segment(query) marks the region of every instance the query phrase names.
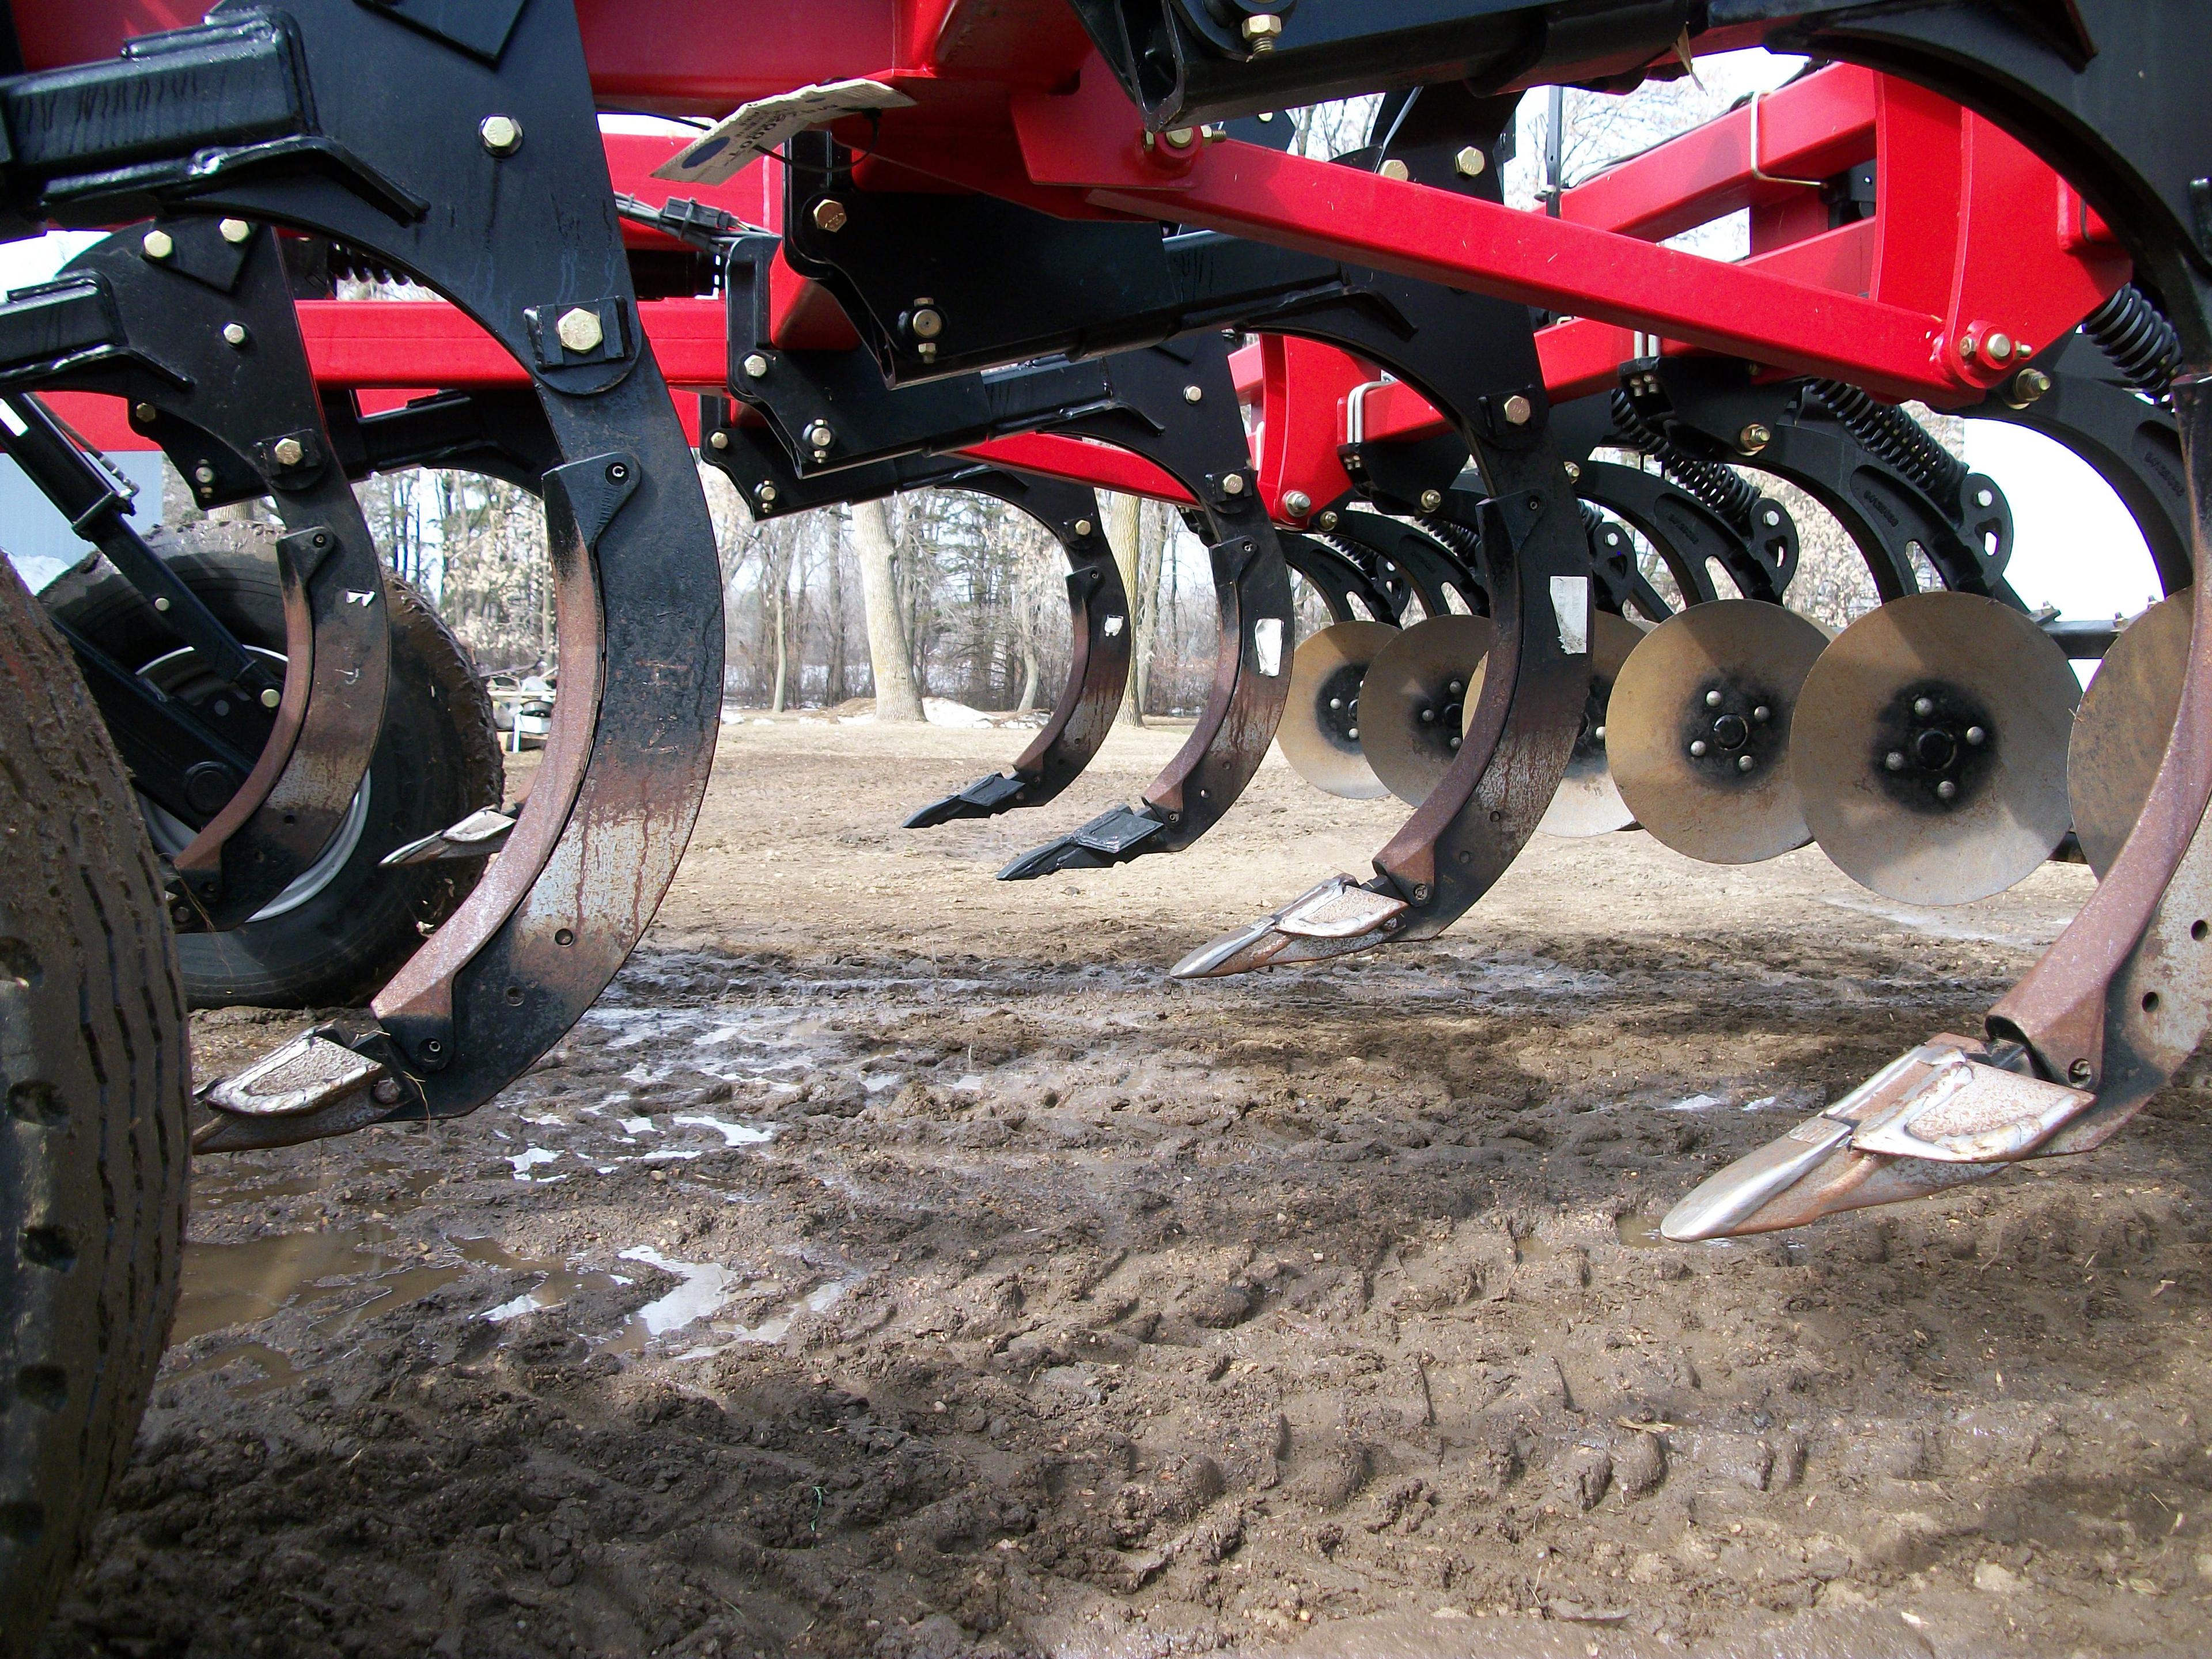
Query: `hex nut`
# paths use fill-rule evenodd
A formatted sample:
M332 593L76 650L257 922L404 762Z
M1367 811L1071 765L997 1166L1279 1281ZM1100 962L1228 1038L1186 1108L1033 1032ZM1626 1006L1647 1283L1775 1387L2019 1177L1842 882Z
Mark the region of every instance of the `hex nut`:
M523 140L521 125L513 118L503 113L487 116L479 125L479 137L484 149L494 156L503 158L513 155L520 149Z
M1250 50L1255 53L1272 52L1283 32L1284 21L1279 15L1258 14L1245 17L1242 25L1242 33Z
M563 313L557 320L556 332L562 346L569 352L580 355L595 351L604 343L605 330L597 311L577 306Z
M1747 424L1739 433L1739 448L1747 453L1759 453L1772 441L1773 434L1771 428L1764 423L1754 422Z
M1310 498L1306 492L1293 489L1285 493L1281 501L1283 511L1289 518L1304 519L1310 513L1312 505Z

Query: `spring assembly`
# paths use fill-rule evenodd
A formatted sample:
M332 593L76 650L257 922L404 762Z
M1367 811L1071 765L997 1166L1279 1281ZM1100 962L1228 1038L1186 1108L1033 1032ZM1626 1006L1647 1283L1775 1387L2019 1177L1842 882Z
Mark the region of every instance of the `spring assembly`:
M1904 476L1941 505L1957 503L1968 474L1966 466L1904 410L1879 402L1863 390L1840 382L1818 380L1808 383L1812 392L1861 447Z
M2181 360L2181 348L2177 331L2148 297L2132 285L2124 285L2083 321L2081 327L2140 391L2160 403L2166 401Z
M1480 537L1475 529L1436 515L1425 514L1417 516L1414 521L1433 539L1441 544L1470 579L1480 583L1484 568Z
M1666 477L1689 493L1741 533L1749 534L1753 510L1759 498L1758 490L1728 466L1692 455L1677 445L1638 409L1625 390L1613 392L1611 409L1614 429L1629 445L1658 463Z

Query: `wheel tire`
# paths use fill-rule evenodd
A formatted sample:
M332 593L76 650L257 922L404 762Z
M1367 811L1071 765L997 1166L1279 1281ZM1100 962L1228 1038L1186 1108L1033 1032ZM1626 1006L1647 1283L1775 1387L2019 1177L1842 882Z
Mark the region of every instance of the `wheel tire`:
M195 1008L246 1005L277 1007L359 1006L388 980L471 890L485 866L482 860L385 869L380 861L392 848L449 827L477 809L501 803L505 780L491 703L465 649L410 583L386 574L392 628L392 660L383 731L368 775L368 821L349 855L311 898L229 932L183 934L178 942L188 999ZM281 595L267 528L253 524L211 523L153 538L153 544L245 645L283 650ZM129 667L148 663L175 643L142 596L105 562L91 560L60 578L43 596L52 611Z
M0 556L0 1659L25 1659L128 1452L167 1335L177 1294L185 1212L188 1080L183 994L154 862L120 763L68 658L5 557Z

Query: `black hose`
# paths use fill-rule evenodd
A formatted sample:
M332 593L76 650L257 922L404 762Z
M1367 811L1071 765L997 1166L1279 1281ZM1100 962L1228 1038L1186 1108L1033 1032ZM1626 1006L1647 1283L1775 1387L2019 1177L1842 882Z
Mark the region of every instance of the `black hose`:
M2181 346L2177 331L2147 296L2133 285L2124 285L2081 325L2081 331L2097 344L2136 388L2158 401L2165 402L2182 359Z
M1862 447L1903 475L1940 504L1955 503L1969 474L1966 466L1903 409L1879 402L1862 389L1833 380L1814 380L1808 388Z
M1632 447L1659 464L1664 475L1746 537L1751 534L1753 511L1759 498L1759 490L1726 465L1691 454L1677 445L1638 410L1626 392L1616 389L1612 396L1611 410L1614 429Z

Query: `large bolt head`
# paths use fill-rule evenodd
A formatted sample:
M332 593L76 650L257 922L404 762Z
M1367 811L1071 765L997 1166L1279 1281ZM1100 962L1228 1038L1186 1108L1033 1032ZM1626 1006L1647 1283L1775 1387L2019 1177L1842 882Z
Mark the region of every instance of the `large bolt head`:
M225 343L235 349L243 349L248 343L250 337L248 331L242 324L234 321L225 325L221 331Z
M710 434L708 441L711 447L718 451L725 451L729 447L730 441L727 432L718 430Z
M522 143L522 130L518 121L506 114L494 114L485 118L479 125L479 136L484 149L493 155L504 158L518 151Z
M763 508L772 507L779 498L779 492L774 484L763 483L757 490L757 500Z
M1395 157L1383 161L1378 169L1379 176L1398 182L1408 182L1411 179L1410 168L1405 161Z
M556 323L556 336L564 348L570 352L580 355L596 350L605 343L604 327L596 310L578 307L562 313Z
M240 219L227 217L219 221L218 232L225 241L234 246L242 245L249 240L252 233L252 227L249 222Z
M1480 176L1486 169L1487 159L1484 152L1478 147L1470 145L1459 150L1454 159L1455 170L1461 177L1471 179Z
M174 250L173 240L168 234L157 228L146 233L142 241L142 248L147 258L156 260L165 260L173 256Z
M1224 477L1221 487L1224 494L1230 496L1239 496L1244 493L1246 483L1243 474L1232 471Z
M1182 392L1186 403L1194 405L1201 402L1204 395L1202 387L1195 384L1186 386Z
M274 459L282 466L289 467L299 465L306 457L303 447L297 438L287 437L279 440L272 446L271 453Z
M749 379L757 380L764 377L769 371L770 365L769 360L759 352L748 355L743 361L742 366L743 371Z
M265 688L259 695L259 700L264 708L274 709L279 706L282 700L281 692L274 688Z
M817 449L827 449L835 443L834 430L825 422L817 421L807 428L805 436L808 444Z
M834 234L841 230L848 222L847 210L842 203L833 198L825 198L815 204L811 216L816 228L825 233Z
M1508 423L1516 427L1527 425L1533 417L1533 405L1530 399L1523 394L1516 393L1509 396L1503 404L1503 412Z

